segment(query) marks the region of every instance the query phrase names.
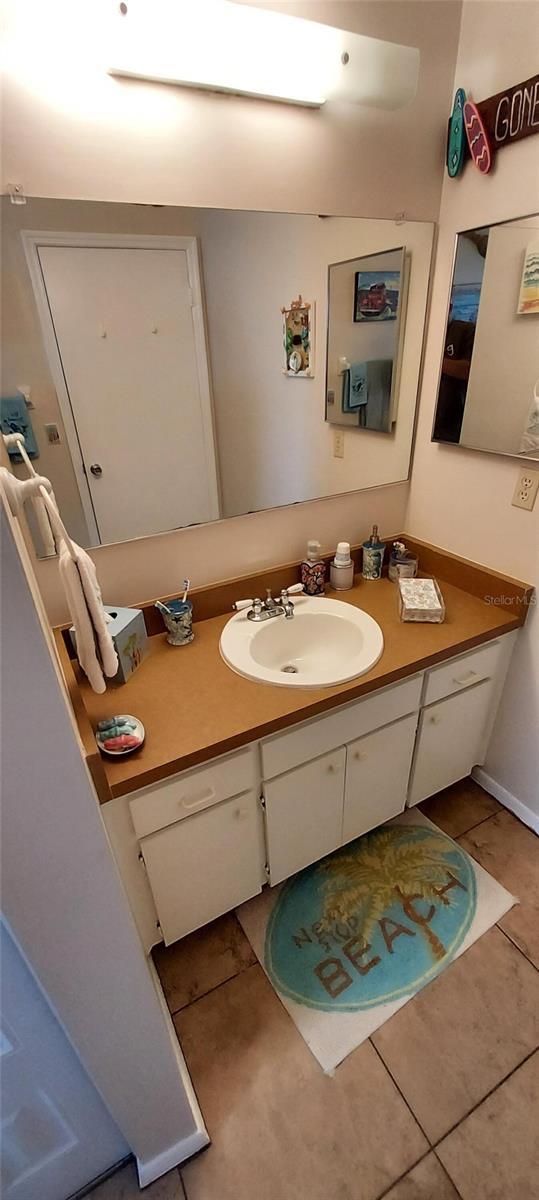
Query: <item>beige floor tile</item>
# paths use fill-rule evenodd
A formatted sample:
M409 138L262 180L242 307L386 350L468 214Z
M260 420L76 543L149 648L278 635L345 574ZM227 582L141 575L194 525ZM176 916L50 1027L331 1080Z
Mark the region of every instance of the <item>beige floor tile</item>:
M260 967L255 966L176 1015L174 1020L213 1145L181 1170L188 1200L329 1200L374 1200L428 1150L428 1145L372 1046L367 1041L339 1067L332 1078L325 1076L292 1023Z
M372 1040L431 1142L436 1142L459 1121L539 1044L539 975L528 961L495 926L372 1035Z
M466 778L432 797L420 805L421 811L450 836L457 837L500 810L501 805L471 778Z
M539 967L539 840L536 834L505 809L491 819L458 839L460 844L507 889L520 899L520 903L502 918L499 924L530 959Z
M489 1097L437 1147L440 1157L464 1200L534 1200L539 1194L539 1144L537 1120L539 1111L539 1054L535 1054Z
M91 1200L184 1200L184 1192L180 1175L178 1170L171 1171L142 1191L139 1189L136 1169L134 1163L129 1163L89 1193Z
M434 1153L430 1153L384 1196L384 1200L459 1200L458 1194L443 1168L438 1161Z
M159 946L154 951L154 959L170 1011L174 1013L256 962L256 957L234 914L230 912L169 947Z

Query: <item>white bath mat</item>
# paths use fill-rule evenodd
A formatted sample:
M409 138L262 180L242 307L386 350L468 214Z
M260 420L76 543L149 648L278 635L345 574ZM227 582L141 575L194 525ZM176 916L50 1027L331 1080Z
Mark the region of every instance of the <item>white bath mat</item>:
M269 979L311 1051L326 1072L331 1072L346 1056L493 925L517 902L513 897L451 839L417 810L410 810L346 846L273 889L268 889L236 910L238 918Z

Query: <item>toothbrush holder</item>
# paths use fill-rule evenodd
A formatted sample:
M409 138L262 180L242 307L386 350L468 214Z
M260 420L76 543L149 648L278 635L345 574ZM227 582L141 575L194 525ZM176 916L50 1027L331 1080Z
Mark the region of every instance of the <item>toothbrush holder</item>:
M167 632L167 641L169 645L179 646L188 644L194 640L193 623L193 609L192 602L188 599L184 600L176 599L164 604L158 601L155 606L161 613Z

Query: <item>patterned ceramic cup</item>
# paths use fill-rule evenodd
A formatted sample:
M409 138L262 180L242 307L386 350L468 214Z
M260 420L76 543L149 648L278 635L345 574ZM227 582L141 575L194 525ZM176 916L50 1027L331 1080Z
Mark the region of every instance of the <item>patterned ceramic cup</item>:
M192 626L193 622L192 602L188 599L184 601L178 599L169 602L165 605L157 601L156 606L162 615L167 632L167 642L171 645L180 646L192 642L194 635Z

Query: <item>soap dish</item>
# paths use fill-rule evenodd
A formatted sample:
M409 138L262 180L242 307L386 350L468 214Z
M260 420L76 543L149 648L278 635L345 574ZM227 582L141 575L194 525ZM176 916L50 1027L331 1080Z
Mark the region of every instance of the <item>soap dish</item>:
M98 747L102 754L111 758L122 758L128 756L141 748L145 739L145 730L141 721L129 714L121 714L101 720L98 724L95 736Z
M422 579L400 579L398 580L399 596L399 609L401 620L405 622L417 622L440 623L445 620L445 606L442 595L436 580L430 578Z

